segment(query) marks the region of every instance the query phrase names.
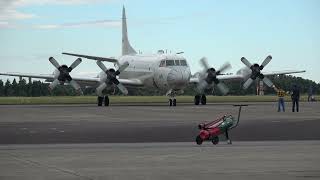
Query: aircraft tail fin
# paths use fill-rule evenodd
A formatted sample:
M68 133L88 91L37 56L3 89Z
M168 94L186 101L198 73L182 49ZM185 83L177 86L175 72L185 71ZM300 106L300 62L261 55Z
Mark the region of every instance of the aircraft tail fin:
M122 16L122 55L124 55L137 54L135 50L132 47L129 42L127 30L126 16L125 11L125 7L123 7Z

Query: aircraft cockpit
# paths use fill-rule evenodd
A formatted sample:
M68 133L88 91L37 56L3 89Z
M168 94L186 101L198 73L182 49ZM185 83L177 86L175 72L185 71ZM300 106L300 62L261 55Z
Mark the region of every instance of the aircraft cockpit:
M159 67L163 67L174 66L185 66L187 67L188 65L186 61L187 60L161 60Z

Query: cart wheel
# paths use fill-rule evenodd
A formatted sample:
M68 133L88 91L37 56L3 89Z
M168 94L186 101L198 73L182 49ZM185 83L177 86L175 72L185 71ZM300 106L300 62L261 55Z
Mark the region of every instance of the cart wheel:
M216 145L219 143L219 137L217 136L213 138L212 141L213 144Z
M196 137L196 143L199 145L201 145L203 141L199 135Z

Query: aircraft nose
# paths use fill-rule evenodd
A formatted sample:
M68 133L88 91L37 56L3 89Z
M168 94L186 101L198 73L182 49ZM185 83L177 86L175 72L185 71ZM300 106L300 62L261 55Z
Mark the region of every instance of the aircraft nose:
M176 68L177 69L172 69L169 73L167 77L167 81L169 85L175 88L180 88L178 87L184 86L188 83L190 76L188 72L184 69L180 69Z

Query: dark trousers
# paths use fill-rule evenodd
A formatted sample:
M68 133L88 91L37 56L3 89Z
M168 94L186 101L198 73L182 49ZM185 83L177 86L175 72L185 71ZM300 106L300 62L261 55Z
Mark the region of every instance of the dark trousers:
M295 112L295 108L296 106L296 111L299 112L299 99L295 98L294 98L292 100L292 112Z
M228 130L226 130L225 135L227 140L229 140L229 137Z
M280 97L278 101L278 112L282 111L281 110L281 108L283 112L285 112L285 108L284 99L283 97Z
M312 95L308 95L308 102L312 100L311 97L312 99Z

